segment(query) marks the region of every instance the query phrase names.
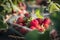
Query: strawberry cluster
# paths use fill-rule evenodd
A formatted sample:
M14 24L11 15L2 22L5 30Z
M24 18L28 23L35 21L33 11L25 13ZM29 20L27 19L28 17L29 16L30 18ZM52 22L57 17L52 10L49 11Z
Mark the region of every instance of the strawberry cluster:
M32 30L36 30L34 29L41 31L39 32L43 32L47 29L48 29L51 22L52 21L48 18L43 19L45 20L38 18L36 19L35 19L30 22L30 27Z
M52 21L48 18L43 19L39 18L37 18L32 20L28 23L30 24L29 28L33 30L37 30L41 32L43 32L47 29L48 29L51 22ZM16 23L22 26L27 26L26 23L26 19L25 21L23 17L20 17L18 18ZM30 18L29 14L25 14L25 18L26 16L28 20L29 16Z
M17 20L16 23L22 26L27 26L25 24L28 19L30 18L30 14L29 13L25 13L27 14L24 14L24 17L20 16Z

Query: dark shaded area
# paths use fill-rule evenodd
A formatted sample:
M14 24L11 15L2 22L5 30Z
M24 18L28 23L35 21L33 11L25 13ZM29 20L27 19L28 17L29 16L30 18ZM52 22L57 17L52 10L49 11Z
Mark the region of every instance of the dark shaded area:
M0 32L0 40L24 40L22 39L10 37L8 36L10 35L22 37L20 36L13 31L13 30L10 29L6 32Z
M0 6L0 11L1 13L4 9L4 7L2 6Z
M51 0L54 2L60 4L60 0Z

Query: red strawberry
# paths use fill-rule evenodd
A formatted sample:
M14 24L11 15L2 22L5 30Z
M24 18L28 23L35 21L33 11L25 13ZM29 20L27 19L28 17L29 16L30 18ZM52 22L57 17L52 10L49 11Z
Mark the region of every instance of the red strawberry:
M23 23L23 26L26 26L26 23Z
M25 16L28 18L30 18L30 14L26 13Z
M45 28L43 26L37 25L36 28L38 30L41 32L45 31Z
M39 24L38 26L37 24L36 29L40 29L41 28Z
M23 17L19 17L17 20L18 24L19 23L25 22L24 21Z
M40 27L39 31L42 32L46 31L45 30L45 28L44 27Z
M38 20L39 24L43 24L42 23L43 20L39 18L35 19Z
M37 29L33 26L31 26L30 29L34 30Z
M26 29L22 29L24 28L20 29L20 31L23 35L24 33L25 35Z
M32 20L30 23L31 26L35 26L35 27L39 24L37 20Z
M48 29L49 27L49 25L48 24L44 24L45 29Z
M19 23L19 25L23 26L23 23Z
M43 24L48 24L48 26L51 22L52 21L48 18L45 18L43 22Z
M46 30L47 29L48 29L51 22L52 21L48 18L45 18L43 22L43 24Z
M45 31L41 28L41 29L38 30L41 32Z

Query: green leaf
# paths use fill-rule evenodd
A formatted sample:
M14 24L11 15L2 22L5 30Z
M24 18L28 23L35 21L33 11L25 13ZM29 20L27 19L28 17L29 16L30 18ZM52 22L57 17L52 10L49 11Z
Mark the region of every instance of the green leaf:
M51 40L50 37L49 33L51 32L48 30L46 30L44 34L40 34L39 37L40 40Z
M54 22L54 27L60 35L60 30L59 32L60 28L60 11L57 11L53 13L50 15L51 20Z
M28 32L25 36L25 40L51 40L50 37L49 33L51 32L49 30L45 31L46 32L42 34L42 33L36 30L35 30L31 32Z
M3 29L7 29L7 24L0 20L0 29L5 30Z
M40 10L38 9L36 9L35 13L38 18L44 18L41 14Z
M48 0L49 4L51 1L52 0Z
M25 40L38 40L39 36L38 31L36 30L29 32L25 35Z
M0 15L0 20L3 21L3 17L4 16Z
M57 5L55 3L51 2L48 7L50 13L53 13L55 11L59 11L59 7L57 7Z

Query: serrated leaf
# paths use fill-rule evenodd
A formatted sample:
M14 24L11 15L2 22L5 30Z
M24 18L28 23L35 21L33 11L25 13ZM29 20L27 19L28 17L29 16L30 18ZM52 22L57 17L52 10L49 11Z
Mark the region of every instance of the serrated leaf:
M41 14L41 13L39 9L38 8L35 12L35 13L38 18L44 18Z
M55 3L51 2L48 7L50 13L53 13L55 11L59 11L59 8L57 7Z

